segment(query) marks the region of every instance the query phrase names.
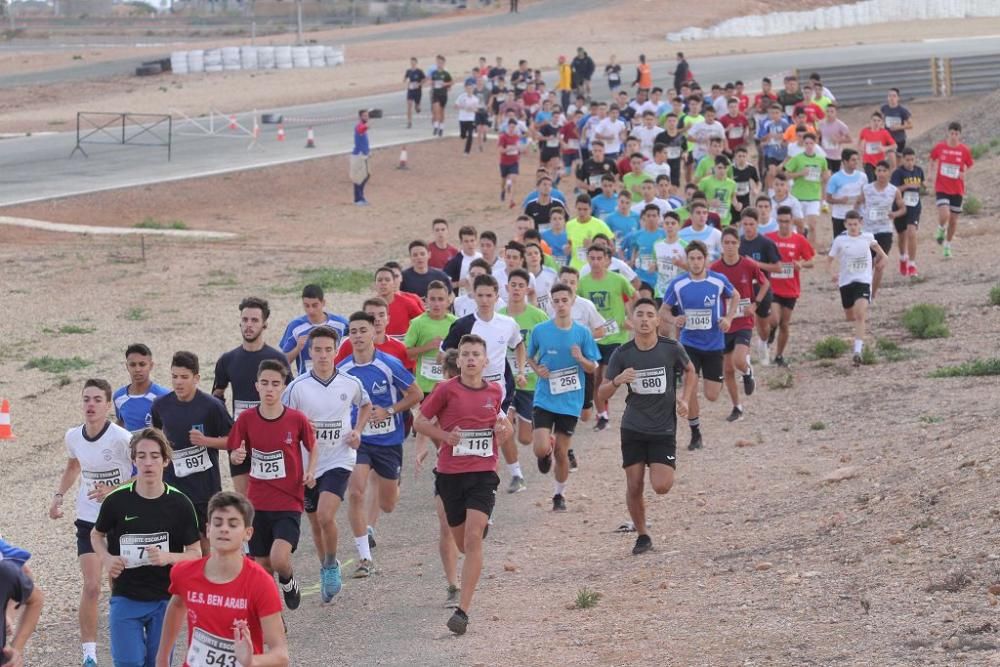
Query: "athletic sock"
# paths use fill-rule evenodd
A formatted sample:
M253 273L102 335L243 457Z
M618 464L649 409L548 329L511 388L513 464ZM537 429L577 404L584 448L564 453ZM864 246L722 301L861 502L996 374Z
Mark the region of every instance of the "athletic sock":
M854 339L854 354L861 354L863 347L863 339Z
M519 462L508 464L508 471L511 477L523 477L523 475Z
M735 409L740 411L741 412L743 411L743 407L742 404L735 404L734 407Z
M367 534L360 537L355 537L356 547L359 555L359 559L364 560L371 560L371 554Z
M560 482L556 481L554 484L554 495L563 495L566 486L565 482Z
M599 412L598 414L598 418L609 419L609 415L606 409L605 411Z
M96 653L96 642L84 642L81 644L84 660L91 658L96 661L97 658Z
M333 568L337 563L335 555L330 554L326 554L323 561L323 568Z
M700 428L700 417L688 418L689 427L693 432L697 432Z
M906 255L905 253L900 255L900 261L903 262L908 262L909 259L907 253Z

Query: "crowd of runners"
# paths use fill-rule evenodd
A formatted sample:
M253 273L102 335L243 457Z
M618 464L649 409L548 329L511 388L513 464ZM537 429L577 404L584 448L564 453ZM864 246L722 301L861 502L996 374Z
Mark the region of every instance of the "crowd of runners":
M509 76L501 61L472 69L456 102L466 154L496 131L502 199L515 209L506 231L451 226L441 217L408 246L408 266L390 260L373 272L373 291L353 313L331 314L318 284L301 290L302 315L288 323L275 348L265 342L271 311L266 300L247 296L238 306L241 341L216 361L211 392L201 390L199 355L181 350L169 355L169 387L155 383L154 353L142 342L123 348L129 381L115 391L106 379L88 379L82 389L83 422L66 431L66 466L54 489L48 517L64 521L63 498L76 486L74 527L80 572L79 629L84 667L96 666L100 599L105 577L111 578L110 649L115 666L168 666L182 624L186 621L185 666L289 665L285 628L302 600L301 581L317 579L322 603L333 603L346 576L364 580L376 573L377 521L399 503L404 446L412 447L415 469L432 468L449 630L466 633L502 471L511 496L527 488L521 458L552 478L551 511L566 512L571 473L584 463L572 445L583 424L600 433L617 421L635 556L652 549L644 502L645 479L657 495L669 492L675 478L678 419L687 419L691 452L706 446L699 400L716 401L724 389L733 406L726 420L739 421L756 386L753 363L787 367L792 315L802 293L800 279L819 255L820 219L830 214L829 271L854 334L854 364L861 363L869 305L876 296L896 232L900 274L915 277L922 190L934 192L943 255L950 257L971 157L955 122L931 153L928 179L905 140L912 121L896 90L856 135L837 115L835 97L814 74L806 83L788 76L776 92L767 78L752 99L740 81L701 89L680 53L672 89L657 88L644 58L640 58L631 96L614 60L604 70L613 99L591 99L595 63L581 50L571 64L561 57L553 91L523 60ZM18 666L43 604L27 564L30 552L0 541L0 600L22 603L4 657ZM441 56L428 75L414 61L405 78L412 113L420 113L421 87L430 82L434 135L442 135L452 79ZM344 501L355 552L350 569L339 553L338 513ZM295 560L305 514L318 562ZM533 152L533 191L515 199L515 180ZM620 389L627 393L622 414L612 415L610 401ZM228 468L232 490L223 489L222 468Z

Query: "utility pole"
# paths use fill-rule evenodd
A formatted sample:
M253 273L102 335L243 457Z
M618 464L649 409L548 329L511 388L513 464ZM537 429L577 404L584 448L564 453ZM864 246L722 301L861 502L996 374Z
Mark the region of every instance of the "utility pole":
M300 46L304 45L303 31L302 12L302 0L296 0L297 26L297 42Z

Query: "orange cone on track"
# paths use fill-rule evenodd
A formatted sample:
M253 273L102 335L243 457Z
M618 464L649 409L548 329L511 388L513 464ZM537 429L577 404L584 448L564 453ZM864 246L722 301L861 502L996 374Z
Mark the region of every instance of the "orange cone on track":
M398 167L397 168L401 170L405 170L408 169L407 162L408 158L406 145L404 145L401 150Z
M14 440L15 438L12 431L10 411L9 401L7 399L3 399L2 403L0 403L0 441L5 440Z
M285 141L285 132L283 124L279 124L278 126L277 141L281 142Z
M312 127L308 128L307 137L305 148L312 149L316 147L315 143L314 134Z

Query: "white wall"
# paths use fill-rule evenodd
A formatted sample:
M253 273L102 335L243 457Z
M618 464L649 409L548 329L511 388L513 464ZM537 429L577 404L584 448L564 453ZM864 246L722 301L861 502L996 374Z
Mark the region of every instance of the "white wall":
M738 37L753 37L786 34L811 30L822 30L890 22L931 19L941 19L1000 16L1000 0L866 0L861 2L805 11L791 12L778 12L732 18L708 28L689 27L677 32L667 33L667 41L681 41Z

